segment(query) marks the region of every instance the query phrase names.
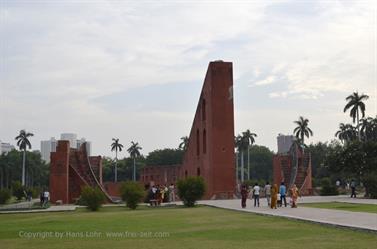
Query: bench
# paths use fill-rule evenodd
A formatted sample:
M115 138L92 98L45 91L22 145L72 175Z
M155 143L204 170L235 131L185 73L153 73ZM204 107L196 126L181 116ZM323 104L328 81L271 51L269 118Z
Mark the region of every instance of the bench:
M159 203L160 202L156 199L150 199L150 205L153 206L157 206Z

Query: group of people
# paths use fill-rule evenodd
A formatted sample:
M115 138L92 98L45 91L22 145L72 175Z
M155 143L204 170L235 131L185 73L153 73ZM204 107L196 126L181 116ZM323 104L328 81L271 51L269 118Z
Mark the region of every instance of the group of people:
M341 179L337 179L335 183L335 184L338 189L339 190L344 187L347 191L351 190L351 198L356 198L356 183L354 179L352 179L350 183L349 181L343 183L345 185L342 185Z
M287 207L287 202L286 198L287 194L287 189L283 181L278 189L277 183L272 186L267 182L263 189L266 197L268 206L275 210L278 206L282 206L284 202L284 207ZM261 189L257 182L251 189L246 184L242 185L241 190L241 204L242 208L246 208L246 201L250 194L252 199L254 199L254 207L260 207L260 195ZM300 195L299 190L295 184L289 189L291 200L291 208L297 208L297 200Z
M175 186L173 183L168 186L168 187L165 185L154 185L150 188L149 193L149 201L151 204L152 205L159 205L164 202L175 202Z

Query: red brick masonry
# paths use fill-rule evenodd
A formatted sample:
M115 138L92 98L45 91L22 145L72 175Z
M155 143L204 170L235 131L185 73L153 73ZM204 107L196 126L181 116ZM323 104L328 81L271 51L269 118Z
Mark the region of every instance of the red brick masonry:
M188 147L184 155L183 161L182 165L164 166L149 166L145 167L141 174L141 181L145 184L170 184L178 179L190 176L202 176L207 184L207 191L204 199L222 199L233 198L236 188L235 173L234 131L233 77L232 68L232 62L214 61L216 62L210 62L199 99L192 127L190 133Z

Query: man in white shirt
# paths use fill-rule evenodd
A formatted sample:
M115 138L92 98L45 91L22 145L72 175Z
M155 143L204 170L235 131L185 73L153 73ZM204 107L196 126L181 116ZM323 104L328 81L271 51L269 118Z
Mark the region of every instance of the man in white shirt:
M253 188L253 194L254 202L254 206L255 208L257 204L259 208L259 203L260 187L259 188L258 183L256 183Z
M43 206L47 205L47 204L49 200L49 193L46 189L43 194L44 198L44 202Z
M271 186L268 181L267 182L264 188L265 195L268 203L268 206L270 206L271 202Z

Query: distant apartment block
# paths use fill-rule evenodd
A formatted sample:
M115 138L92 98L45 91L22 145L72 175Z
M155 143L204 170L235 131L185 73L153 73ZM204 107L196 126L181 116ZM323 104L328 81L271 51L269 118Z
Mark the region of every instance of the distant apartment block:
M56 151L57 141L53 136L50 140L41 141L41 156L44 161L48 163L50 162L50 153Z
M279 134L277 138L278 148L278 154L285 154L289 153L290 150L293 143L296 139L295 136L291 135L285 135Z
M77 139L77 134L71 133L62 133L60 137L60 140L64 140L69 141L70 147L71 148L76 149L80 148L81 145L86 142L86 149L89 156L91 155L91 142L86 140L85 138ZM49 140L41 141L41 153L42 159L48 163L50 162L50 153L52 152L56 152L57 140L53 137Z
M12 150L16 148L15 147L9 143L2 142L0 139L0 154L6 154Z

